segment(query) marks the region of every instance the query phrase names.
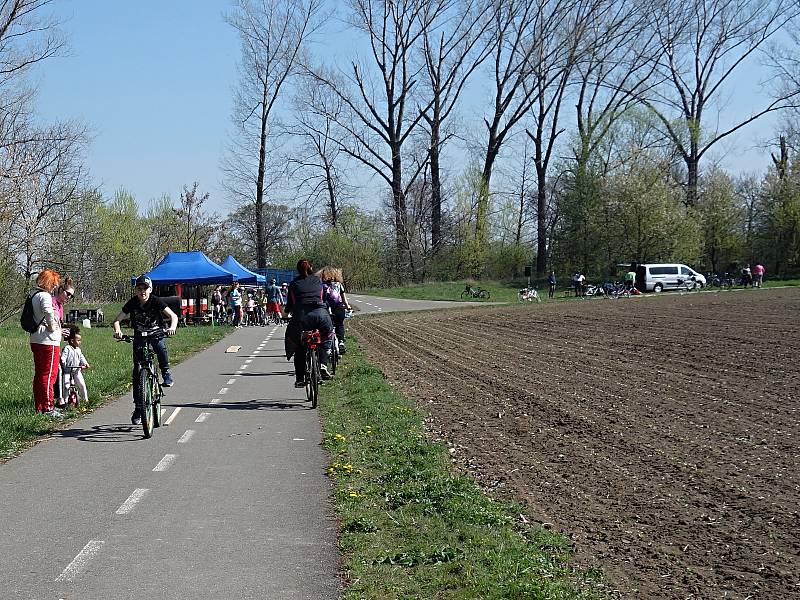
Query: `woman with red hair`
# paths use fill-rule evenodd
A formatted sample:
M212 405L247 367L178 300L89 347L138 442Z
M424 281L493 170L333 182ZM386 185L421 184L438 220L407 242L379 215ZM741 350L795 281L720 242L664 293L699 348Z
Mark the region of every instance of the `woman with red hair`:
M323 299L323 284L319 277L313 274L313 266L306 258L297 262L298 276L289 284L285 310L291 316L285 335L285 348L287 360L294 357L295 375L295 387L305 387L305 359L300 339L302 331L318 329L324 342L318 350L322 379L329 379L330 375L327 369L328 354L331 344L330 337L333 327L329 314Z
M61 283L61 276L53 269L44 269L39 274L36 280L37 289L32 292L33 316L39 325L37 330L30 334L30 345L33 355L35 371L33 382L33 394L36 411L51 417L60 417L61 413L54 406L54 385L58 376L60 352L60 344L62 337L61 320L54 307L52 295Z

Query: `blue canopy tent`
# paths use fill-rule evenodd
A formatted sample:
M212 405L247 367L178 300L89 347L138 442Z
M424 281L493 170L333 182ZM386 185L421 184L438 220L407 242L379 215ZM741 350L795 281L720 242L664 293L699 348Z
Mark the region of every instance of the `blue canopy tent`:
M192 251L190 252L170 252L147 274L153 281L154 285L175 284L202 285L229 284L238 279L238 275L218 265L212 261L201 251ZM135 276L131 283L135 283Z
M238 282L245 284L255 284L262 285L266 283L266 277L249 270L238 262L233 256L229 255L222 263L223 268L238 276Z

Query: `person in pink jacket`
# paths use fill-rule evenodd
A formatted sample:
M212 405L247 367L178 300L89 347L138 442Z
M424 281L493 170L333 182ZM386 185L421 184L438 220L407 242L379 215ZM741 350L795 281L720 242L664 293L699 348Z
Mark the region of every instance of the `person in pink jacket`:
M762 286L765 268L762 264L758 263L752 268L753 276L753 287L757 287L759 288Z

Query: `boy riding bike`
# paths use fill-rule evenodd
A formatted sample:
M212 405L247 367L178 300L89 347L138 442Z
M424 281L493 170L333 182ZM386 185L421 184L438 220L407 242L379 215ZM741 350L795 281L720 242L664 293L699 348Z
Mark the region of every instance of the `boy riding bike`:
M121 311L112 324L115 338L121 340L123 335L119 323L124 319L130 317L131 326L134 331L133 350L135 358L145 345L149 345L156 355L162 374L164 387L169 387L173 385L173 380L169 366L169 356L164 338L159 336L146 336L141 334L163 331L165 327L164 317L169 318L170 323L166 331L167 336L174 336L178 323L178 317L167 305L162 298L152 295L152 281L145 274L136 279L135 288L136 295L126 302ZM141 423L140 407L136 406L131 416L131 423L137 425ZM133 381L137 381L137 364L134 360Z

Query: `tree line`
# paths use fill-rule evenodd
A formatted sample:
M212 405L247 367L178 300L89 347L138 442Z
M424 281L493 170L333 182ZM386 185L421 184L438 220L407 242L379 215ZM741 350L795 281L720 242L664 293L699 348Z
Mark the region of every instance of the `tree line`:
M288 266L300 255L343 266L354 287L433 279L519 277L527 264L541 277L550 270L608 277L620 263L678 260L708 271L725 272L745 262L762 261L772 275L789 276L800 271L800 167L796 158L800 70L796 52L798 5L787 0L668 0L621 2L614 0L351 0L343 4L312 0L235 0L222 17L240 35L241 51L229 140L222 162L228 214L212 213L198 184L185 185L180 198L137 199L123 189L105 198L86 174L87 125L77 122L40 123L29 73L65 47L57 22L46 15L51 0L12 0L0 6L0 239L5 246L0 275L12 298L45 263L74 275L90 298L119 297L131 274L149 269L169 250L201 249L217 260L229 253L250 267ZM741 130L772 113L782 125L765 135L763 152L773 156L766 172L732 175L718 165L724 144ZM742 115L725 104L753 71L764 77L763 92ZM333 53L327 43L333 30L353 43Z

